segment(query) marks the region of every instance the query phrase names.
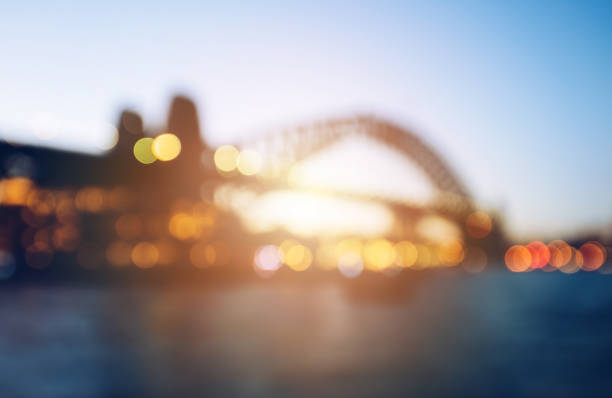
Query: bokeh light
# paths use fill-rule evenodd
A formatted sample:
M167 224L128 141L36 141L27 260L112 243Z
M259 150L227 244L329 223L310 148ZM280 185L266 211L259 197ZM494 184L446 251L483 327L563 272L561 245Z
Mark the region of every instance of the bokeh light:
M33 187L33 182L29 178L19 177L11 178L5 179L0 182L0 196L2 204L10 206L22 206L26 204L28 194Z
M547 265L549 261L551 256L549 247L540 241L535 241L530 243L525 247L529 250L531 257L531 263L530 268L535 269L542 268Z
M240 173L247 176L254 175L258 173L261 169L262 163L262 159L260 154L256 151L247 149L240 152L237 163L237 167Z
M234 171L238 166L238 162L240 153L234 146L230 145L226 145L219 147L215 152L214 157L215 167L222 172L228 173Z
M134 156L140 163L145 164L151 164L157 160L152 148L153 142L153 138L146 137L140 139L134 144L133 151Z
M295 271L303 271L309 268L312 262L313 256L309 248L293 240L286 240L280 244L280 250L283 262L290 268Z
M265 277L269 277L273 275L282 265L281 261L281 257L280 248L274 245L266 245L257 249L254 256L254 266L255 270L260 276Z
M505 254L505 262L508 269L514 272L523 272L529 269L532 263L532 258L530 250L524 246L520 245L514 245L507 250Z
M175 135L170 133L165 133L158 136L153 140L151 148L153 155L158 159L162 161L169 161L174 159L180 154L181 150L181 142L179 138Z
M408 241L400 241L395 245L396 259L396 263L400 266L404 268L408 268L412 266L416 263L418 255L418 251L415 245Z
M131 257L132 261L137 267L142 268L150 268L156 265L158 261L159 257L159 253L157 247L153 244L149 242L140 242L134 246L131 252Z
M169 225L169 232L176 238L180 240L185 240L195 238L197 238L199 234L198 225L195 218L189 214L184 212L180 212L175 214L170 218Z
M550 259L549 264L556 268L560 268L566 265L571 261L572 257L572 248L565 242L561 240L552 240L548 245L550 252Z
M570 246L571 254L571 260L567 264L560 267L559 270L563 273L568 274L572 274L578 272L581 268L583 264L583 257L580 251Z
M444 266L454 266L460 263L464 258L465 254L463 246L461 242L457 240L453 240L444 243L440 245L437 252L439 261L440 260Z
M334 250L334 256L335 256L334 260L337 266L340 257L347 253L353 253L361 256L363 245L362 241L356 238L347 238L343 239L336 243Z
M417 259L415 263L411 268L418 269L422 269L430 267L437 263L437 259L435 251L426 245L422 244L416 244L417 252Z
M365 261L365 268L372 271L383 271L393 265L396 257L396 253L391 243L385 239L376 239L366 243L363 249L363 258Z
M586 271L592 271L596 270L602 266L606 259L606 253L605 249L602 245L597 242L592 241L584 244L580 247L579 251L583 258L582 269Z

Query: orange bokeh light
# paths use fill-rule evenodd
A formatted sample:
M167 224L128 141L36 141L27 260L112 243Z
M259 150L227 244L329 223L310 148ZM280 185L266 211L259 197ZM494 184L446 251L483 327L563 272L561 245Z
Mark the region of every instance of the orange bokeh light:
M508 269L514 272L524 272L530 268L532 261L531 251L524 246L518 245L514 245L507 250L505 254L505 262Z
M531 268L535 269L543 267L547 265L549 261L551 256L550 251L547 245L540 241L535 241L530 243L525 247L529 250L531 257Z
M560 268L566 265L571 261L572 257L572 248L565 242L561 240L553 240L548 245L550 252L550 257L549 264L556 268Z
M159 257L159 252L157 248L154 244L147 242L140 242L133 247L131 253L131 257L132 261L137 267L142 268L150 268L156 265L158 261Z
M602 266L606 259L606 252L604 247L597 242L587 242L580 247L579 251L583 257L582 269L586 271L592 271L596 270Z

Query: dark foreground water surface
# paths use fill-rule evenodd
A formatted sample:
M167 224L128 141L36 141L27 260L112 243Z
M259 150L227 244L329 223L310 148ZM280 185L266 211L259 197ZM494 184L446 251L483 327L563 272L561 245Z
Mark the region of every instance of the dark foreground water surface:
M0 397L104 397L141 396L145 397L232 396L388 396L545 397L612 396L612 277L585 273L572 275L537 273L517 275L499 271L473 275L454 273L435 273L409 288L413 291L396 300L356 299L335 282L306 285L263 282L219 288L90 285L78 287L29 285L0 287Z

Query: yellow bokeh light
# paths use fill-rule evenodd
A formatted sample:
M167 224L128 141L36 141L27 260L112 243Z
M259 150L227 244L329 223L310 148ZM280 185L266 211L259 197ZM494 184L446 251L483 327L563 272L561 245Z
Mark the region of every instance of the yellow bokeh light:
M262 159L259 153L253 150L242 150L239 155L237 166L239 171L244 175L248 176L257 174L261 169L262 163Z
M408 241L402 241L395 244L396 259L396 263L400 266L405 268L413 266L416 263L418 255L418 251L415 245Z
M156 137L153 141L151 147L153 155L158 159L162 161L169 161L174 159L180 154L181 150L181 143L179 139L176 135L169 133L165 133Z
M214 157L214 161L216 166L218 170L228 173L234 171L237 167L240 154L238 150L234 146L230 145L225 145L218 148L215 152Z
M412 266L417 269L422 269L436 265L437 259L434 252L431 248L426 245L420 244L416 245L417 251L417 256L416 263Z
M196 221L192 216L188 214L183 212L179 212L172 216L169 222L169 231L172 235L178 239L183 240L193 238L197 238L199 235L198 225Z
M450 241L446 242L439 246L438 251L438 257L442 264L448 266L454 266L460 263L464 258L465 254L463 246L461 242L457 241Z
M310 267L313 257L310 249L294 241L291 240L285 241L280 245L280 249L284 263L290 268L296 271L303 271Z
M140 163L145 164L150 164L156 161L156 157L152 149L153 142L153 138L147 137L139 139L134 145L133 152L135 157Z
M395 260L396 254L391 243L384 239L376 239L367 243L364 248L363 251L366 268L373 271L382 271L391 266Z
M342 240L337 243L335 248L336 260L341 256L349 252L355 253L361 255L361 253L363 246L362 242L358 239L354 238L348 238Z
M281 257L284 260L287 253L293 246L300 245L298 244L300 243L293 239L287 239L282 242L279 246Z
M25 205L27 200L28 194L33 187L33 183L30 179L22 177L11 178L0 181L0 203L11 206L13 205L18 206Z

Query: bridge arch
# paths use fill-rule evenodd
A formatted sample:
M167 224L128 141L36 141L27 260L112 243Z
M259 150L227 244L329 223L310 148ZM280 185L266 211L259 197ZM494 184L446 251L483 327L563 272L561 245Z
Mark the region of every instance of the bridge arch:
M462 208L466 208L465 204L471 202L471 195L456 173L440 155L417 135L411 131L385 120L371 116L357 116L355 117L334 119L286 129L279 132L258 137L251 141L246 143L246 146L262 151L268 158L283 164L292 164L303 160L332 145L345 137L362 135L368 137L387 146L413 161L425 174L439 192L439 202L449 201L462 202Z

